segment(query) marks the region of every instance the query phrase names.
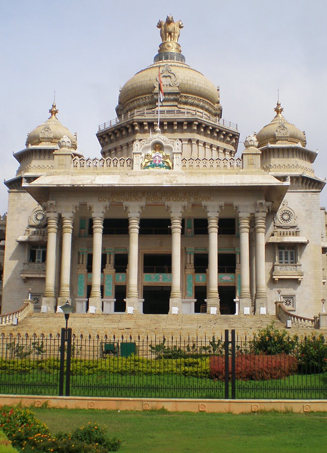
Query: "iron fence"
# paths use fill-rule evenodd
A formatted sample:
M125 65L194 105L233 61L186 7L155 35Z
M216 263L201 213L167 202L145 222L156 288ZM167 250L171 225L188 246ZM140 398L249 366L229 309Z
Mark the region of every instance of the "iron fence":
M20 336L0 336L0 390L1 394L62 395L98 397L161 398L240 399L327 399L327 347L323 338L318 343L312 338L302 340L301 347L290 343L288 350L269 354L259 350L254 338L238 338L233 331L226 331L224 336L185 338L173 335L157 337L139 336L86 337L73 335L71 329L62 329L62 334L54 337Z

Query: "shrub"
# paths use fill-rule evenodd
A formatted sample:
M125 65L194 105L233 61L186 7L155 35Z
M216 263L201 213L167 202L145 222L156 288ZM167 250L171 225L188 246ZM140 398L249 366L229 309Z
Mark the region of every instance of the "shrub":
M297 361L296 357L283 354L272 355L238 354L235 359L235 371L236 379L243 380L259 380L280 379L290 375L296 373L297 369ZM219 380L225 380L225 357L219 356L210 357L210 374L211 378ZM231 358L229 358L229 378L231 378Z
M296 336L290 337L287 331L283 330L279 330L274 327L274 323L273 322L265 328L259 331L250 343L250 350L256 354L264 353L269 355L282 354L280 353L290 354L294 352L297 346L298 342L298 337Z
M32 437L24 444L23 449L25 453L39 452L82 453L106 453L109 451L117 451L120 447L121 441L114 438L110 439L104 435L103 437L98 436L98 442L87 440L88 436L83 440L76 439L73 434L62 433L53 438L49 435L37 435Z
M299 371L306 374L323 372L325 370L327 359L327 345L324 337L321 333L318 337L313 334L312 335L303 339L299 344L297 350L297 354L299 366Z
M15 407L3 406L0 411L0 426L8 438L8 439L12 441L13 446L22 446L27 439L30 437L38 434L43 435L49 434L49 429L45 424L36 419L32 411L28 409L19 406Z
M73 431L71 437L72 441L77 441L81 442L85 444L95 444L100 445L106 449L106 451L116 451L119 449L121 441L116 438L110 438L107 436L106 429L102 427L95 423L89 423L89 424Z

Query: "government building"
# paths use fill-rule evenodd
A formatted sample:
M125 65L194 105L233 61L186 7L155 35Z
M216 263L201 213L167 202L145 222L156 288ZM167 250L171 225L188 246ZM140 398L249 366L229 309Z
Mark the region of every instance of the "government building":
M313 164L318 154L308 148L305 134L286 119L280 102L275 106L263 105L261 109L271 110L272 120L268 125L253 125L260 131L240 143L237 125L223 119L219 89L200 72L187 64L178 40L183 24L170 16L157 24L162 41L152 64L130 78L120 90L115 119L100 125L96 134L101 147L98 158L87 158L78 151L77 137L59 122L56 104L52 105L49 118L29 133L24 149L13 154L18 163L16 175L5 182L9 192L5 245L2 304L2 313L17 311L27 297L33 301L35 311L52 314L68 301L77 313L169 314L174 315L205 313L216 316L273 315L279 300L291 314L312 318L323 311L326 294L326 214L320 203L320 194L326 183L314 174Z

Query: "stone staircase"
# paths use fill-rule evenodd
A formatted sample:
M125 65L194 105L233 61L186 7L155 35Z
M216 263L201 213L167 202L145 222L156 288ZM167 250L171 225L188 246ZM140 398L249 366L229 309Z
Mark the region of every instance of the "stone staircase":
M239 337L251 336L259 330L274 322L275 327L279 329L285 329L285 324L272 315L261 316L243 315L228 315L216 316L208 314L180 315L174 315L112 314L108 315L102 314L84 314L72 313L69 319L69 324L75 336L105 337L110 338L114 336L118 338L125 337L160 337L205 338L210 338L214 335L218 338L224 334L225 329L234 329ZM15 325L6 325L0 326L0 334L24 335L49 336L57 335L65 325L65 320L62 313L53 314L45 313L31 313ZM294 326L288 330L292 336L296 333L303 335L313 332L313 328Z

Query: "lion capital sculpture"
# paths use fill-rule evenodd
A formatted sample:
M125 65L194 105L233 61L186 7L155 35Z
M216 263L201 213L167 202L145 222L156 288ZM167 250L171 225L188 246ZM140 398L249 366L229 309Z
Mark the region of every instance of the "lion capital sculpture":
M169 15L168 17L167 15L166 21L159 20L157 26L160 30L160 35L163 43L166 42L173 42L177 43L180 35L180 29L184 26L182 22L183 21L180 21L174 22L173 16Z

